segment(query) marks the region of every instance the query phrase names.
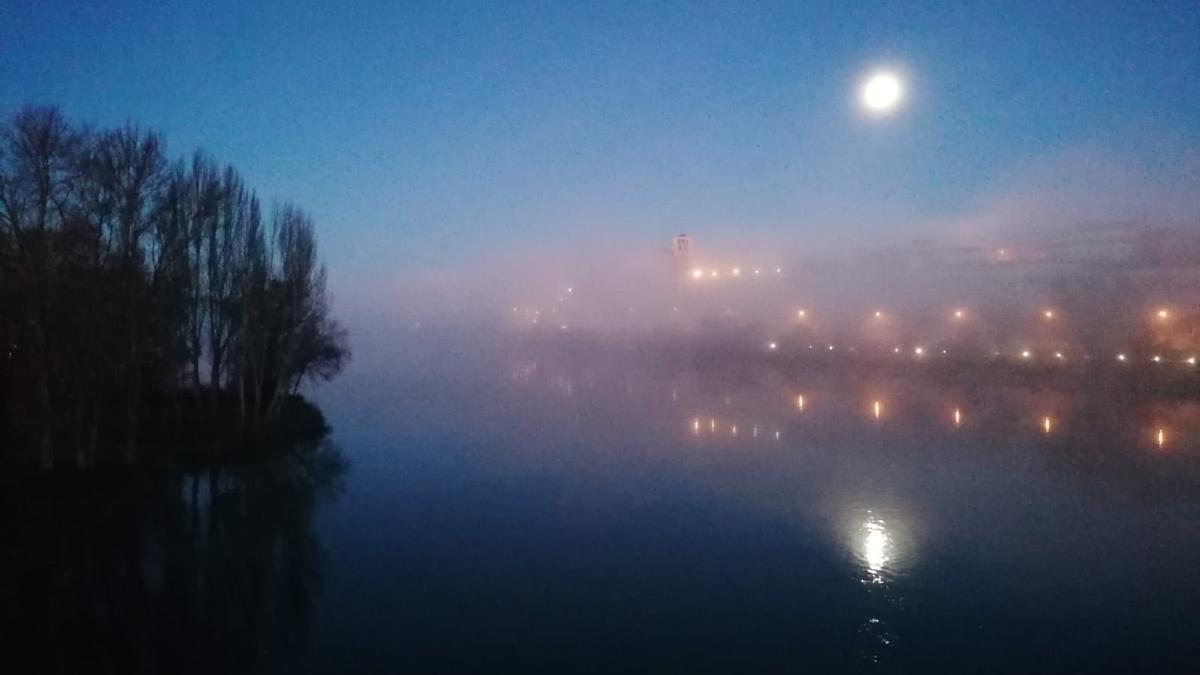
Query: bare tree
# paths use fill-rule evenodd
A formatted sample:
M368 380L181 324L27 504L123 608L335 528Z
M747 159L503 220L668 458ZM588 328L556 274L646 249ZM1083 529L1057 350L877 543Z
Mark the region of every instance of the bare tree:
M20 290L22 308L16 316L22 323L13 331L27 348L40 424L40 465L47 470L54 465L53 433L55 418L52 394L54 336L50 332L50 320L57 301L55 292L58 273L58 262L52 254L52 237L62 226L69 200L79 138L56 108L30 108L22 109L0 133L0 227L10 248L5 264L7 283Z

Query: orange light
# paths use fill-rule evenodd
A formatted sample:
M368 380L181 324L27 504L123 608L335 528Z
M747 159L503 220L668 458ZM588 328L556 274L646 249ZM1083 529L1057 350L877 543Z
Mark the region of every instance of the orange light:
M797 395L797 409L803 412L805 405L805 400L803 395Z
M1044 319L1051 320L1055 318L1055 314L1053 310L1048 309L1043 312Z
M961 426L962 418L962 414L960 409L956 408L953 413L954 422L956 427Z
M1052 421L1051 417L1047 416L1043 418L1043 428L1045 433L1049 434L1052 429Z
M881 402L877 400L873 402L873 414L876 419L878 419L881 417L882 407Z
M1156 432L1156 442L1159 448L1164 447L1166 439L1165 434L1165 429L1159 428Z

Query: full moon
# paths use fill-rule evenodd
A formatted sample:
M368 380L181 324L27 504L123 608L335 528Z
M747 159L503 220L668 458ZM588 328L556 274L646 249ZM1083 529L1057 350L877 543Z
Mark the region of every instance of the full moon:
M903 94L903 89L901 81L891 73L882 72L871 75L866 81L861 90L861 97L862 103L868 111L879 114L883 114L892 111L899 103Z

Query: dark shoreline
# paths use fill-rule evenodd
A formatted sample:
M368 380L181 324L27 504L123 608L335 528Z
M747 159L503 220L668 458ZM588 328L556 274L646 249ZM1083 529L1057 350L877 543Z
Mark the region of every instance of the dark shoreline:
M293 395L284 402L278 420L265 426L244 428L236 411L236 402L228 396L213 398L205 390L200 407L190 392L171 397L149 398L145 419L153 422L143 426L135 461L125 462L118 459L119 429L111 426L97 447L97 454L104 459L84 468L68 461L61 461L50 471L41 470L34 459L32 449L10 442L4 443L8 451L0 460L0 490L25 485L51 490L91 483L102 484L158 475L175 470L191 471L230 466L278 457L299 443L317 442L327 438L331 430L319 408L301 395ZM65 449L56 454L65 459L73 455L73 450Z

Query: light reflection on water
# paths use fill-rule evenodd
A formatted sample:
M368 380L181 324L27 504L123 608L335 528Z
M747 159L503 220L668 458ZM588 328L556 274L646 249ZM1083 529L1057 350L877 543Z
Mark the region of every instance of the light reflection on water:
M1178 609L1200 603L1200 592L1188 585L1200 560L1200 477L1196 457L1200 407L1192 402L1041 383L936 381L845 372L800 372L670 366L636 367L541 357L523 360L499 389L480 388L481 406L455 391L446 404L427 403L424 390L405 399L392 430L401 440L382 448L378 464L362 461L367 502L384 505L383 522L415 512L381 574L399 606L436 616L444 604L453 607L453 622L478 622L495 636L497 629L475 615L494 609L502 626L512 606L524 619L526 641L564 625L555 644L572 644L570 635L588 634L606 648L634 635L650 646L658 637L709 656L722 650L700 636L717 635L733 644L787 645L742 669L777 673L815 658L849 655L906 672L928 672L920 658L941 651L958 660L983 643L1004 670L1038 672L1026 634L1051 648L1082 656L1097 640L1111 645L1155 635L1126 619L1134 614L1167 636ZM435 469L426 486L419 481L424 452ZM437 573L407 582L415 561ZM1012 623L1044 615L1047 623L1014 629ZM1064 634L1060 626L1086 626L1096 634ZM853 671L841 662L812 672ZM1088 560L1088 575L1078 574L1080 560ZM633 626L614 637L611 625ZM356 426L334 417L335 429ZM561 395L571 381L575 396Z
M882 573L889 559L891 540L884 522L878 518L871 515L861 528L866 532L863 540L861 556L871 577L873 583L883 583Z

